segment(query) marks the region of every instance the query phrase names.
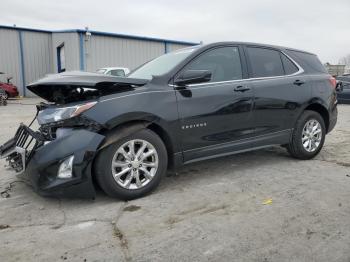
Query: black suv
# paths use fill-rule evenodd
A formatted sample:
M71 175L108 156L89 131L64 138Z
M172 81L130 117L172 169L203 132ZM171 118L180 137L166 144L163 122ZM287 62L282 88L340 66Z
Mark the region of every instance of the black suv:
M110 196L126 199L141 197L156 188L167 169L201 160L278 145L285 146L292 156L301 159L310 159L319 153L325 141L325 135L334 128L337 118L336 80L328 74L315 54L294 49L260 44L233 42L223 42L206 45L190 47L163 55L139 67L124 78L81 72L69 72L47 77L26 87L31 91L49 102L37 105L37 120L40 126L37 132L21 123L15 137L0 147L0 153L18 173L25 172L38 192L44 195L95 197L94 180Z

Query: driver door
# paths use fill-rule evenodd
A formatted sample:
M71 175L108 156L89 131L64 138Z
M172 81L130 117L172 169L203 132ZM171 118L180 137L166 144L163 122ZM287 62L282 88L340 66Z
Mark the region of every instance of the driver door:
M222 46L205 51L200 55L193 59L179 74L179 76L188 70L209 70L212 74L210 81L203 83L189 84L184 87L175 87L179 114L184 161L187 162L197 159L227 154L242 147L239 142L254 136L254 124L252 120L253 94L249 83L246 79L246 70L243 62L242 52L238 46Z

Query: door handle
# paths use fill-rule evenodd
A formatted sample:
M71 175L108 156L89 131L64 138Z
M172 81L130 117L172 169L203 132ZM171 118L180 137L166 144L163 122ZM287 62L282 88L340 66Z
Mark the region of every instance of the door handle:
M295 85L299 86L305 84L305 82L301 80L297 79L299 80L296 80L292 83Z
M244 92L250 90L250 87L246 86L236 86L235 88L234 86L234 91L237 92Z

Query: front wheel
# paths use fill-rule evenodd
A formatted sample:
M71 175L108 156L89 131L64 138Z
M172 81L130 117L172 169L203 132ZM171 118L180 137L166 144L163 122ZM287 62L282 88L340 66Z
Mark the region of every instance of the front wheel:
M160 182L162 176L166 173L167 167L167 152L164 144L157 134L150 130L144 129L119 140L115 143L102 150L99 154L95 162L95 173L97 181L103 190L110 196L119 198L125 200L129 200L144 196L156 188Z
M310 159L314 157L319 153L323 146L325 140L326 130L325 124L323 118L317 112L313 111L306 110L300 117L296 123L292 135L291 142L287 145L287 149L290 154L294 157L300 159Z

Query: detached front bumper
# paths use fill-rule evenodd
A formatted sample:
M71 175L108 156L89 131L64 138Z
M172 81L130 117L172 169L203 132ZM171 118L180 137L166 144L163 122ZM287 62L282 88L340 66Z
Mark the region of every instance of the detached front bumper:
M27 150L19 145L16 137L3 145L0 149L0 154L1 158L7 157L10 162L10 166L14 168L11 164L14 157L18 166L24 155L23 169L24 173L31 182L35 190L40 194L46 196L72 197L91 198L95 198L95 191L92 180L91 169L93 159L99 146L105 137L99 134L83 129L75 129L65 135L50 142L44 143L38 142L42 144L31 151ZM74 156L72 167L72 177L68 178L59 178L57 173L62 162L70 156ZM19 149L20 152L14 151L9 156L10 150ZM21 172L19 167L17 173ZM4 152L5 146L8 146ZM25 151L23 154L23 148Z

